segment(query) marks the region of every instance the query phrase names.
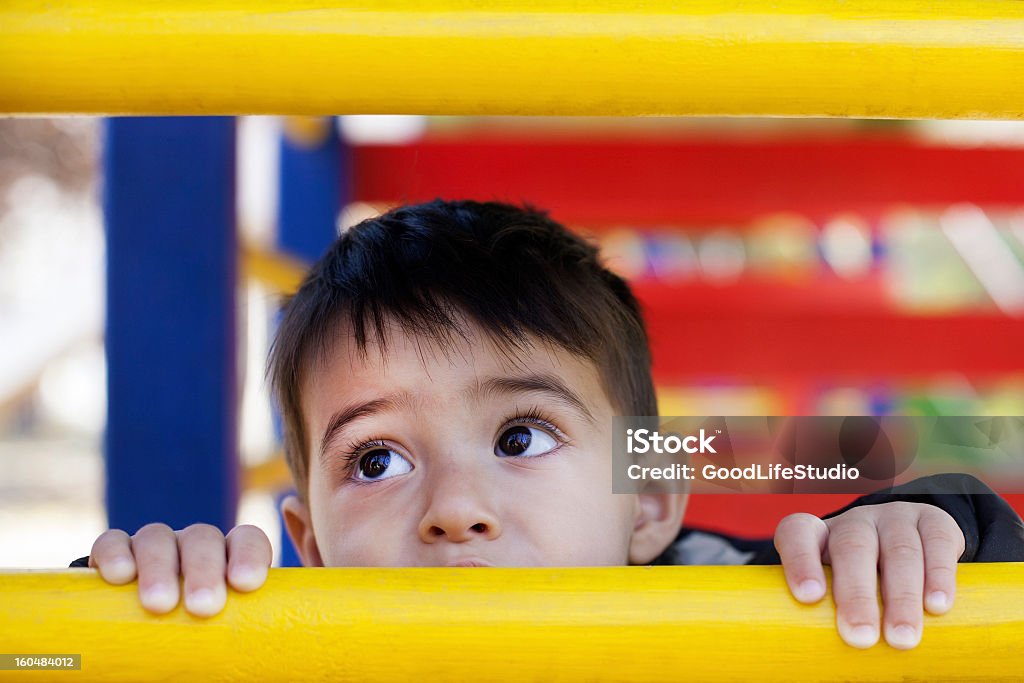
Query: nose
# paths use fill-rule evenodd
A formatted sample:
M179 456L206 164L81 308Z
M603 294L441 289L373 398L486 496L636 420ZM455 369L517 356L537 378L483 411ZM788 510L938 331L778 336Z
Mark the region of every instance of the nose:
M493 540L501 535L501 526L494 508L494 500L486 493L483 476L473 476L471 470L452 468L432 478L429 502L419 525L419 535L424 542L433 543L442 540L459 543L475 540Z

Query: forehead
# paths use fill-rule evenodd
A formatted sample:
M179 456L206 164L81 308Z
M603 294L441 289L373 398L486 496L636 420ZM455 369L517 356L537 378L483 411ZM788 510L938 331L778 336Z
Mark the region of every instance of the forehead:
M367 401L404 391L423 404L479 395L479 390L489 379L545 376L557 380L577 394L594 417L612 411L594 362L536 338L521 348L500 343L471 321L464 324L465 335L453 331L450 343L442 345L432 338L408 333L396 323L388 322L386 349L370 338L363 353L357 346L349 330L342 327L320 362L313 364L302 379L301 392L309 433L314 441L339 408L354 401Z

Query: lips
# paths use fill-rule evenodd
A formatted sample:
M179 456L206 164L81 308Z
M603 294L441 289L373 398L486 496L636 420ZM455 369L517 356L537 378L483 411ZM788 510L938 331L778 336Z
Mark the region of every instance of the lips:
M476 558L469 558L467 559L463 559L450 562L447 566L452 567L492 567L493 565L483 560Z

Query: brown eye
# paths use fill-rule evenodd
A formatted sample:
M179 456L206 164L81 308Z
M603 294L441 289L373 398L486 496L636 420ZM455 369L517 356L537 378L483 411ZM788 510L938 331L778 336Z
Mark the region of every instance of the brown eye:
M528 457L542 455L556 448L558 444L552 436L537 428L522 426L515 426L504 431L499 437L495 449L495 454L501 457L513 457L517 456Z
M359 459L356 478L363 480L380 480L406 473L412 470L411 464L403 457L396 452L388 449L376 449L365 454Z

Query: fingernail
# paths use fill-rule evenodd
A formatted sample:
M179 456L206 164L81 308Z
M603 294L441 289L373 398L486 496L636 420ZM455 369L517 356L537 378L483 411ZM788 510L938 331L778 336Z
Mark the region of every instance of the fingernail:
M812 601L816 600L822 596L823 588L820 582L816 580L805 580L797 587L797 598L802 601Z
M219 610L221 606L218 600L217 592L208 588L202 588L190 593L186 598L186 605L189 612L206 615L214 614Z
M935 591L928 594L926 598L926 606L929 611L934 612L938 612L945 611L948 607L948 596L943 591Z
M875 627L868 625L851 626L849 625L840 625L841 634L845 642L854 647L865 649L871 647L877 643L879 635L878 631Z
M164 611L168 611L176 605L177 601L177 594L172 591L171 587L165 584L154 584L146 589L143 594L143 600L150 608Z
M915 647L920 641L920 635L915 627L905 624L902 624L886 629L886 640L892 647L900 649L909 649Z
M232 572L231 577L231 585L237 589L252 590L258 587L266 578L266 571L250 567L243 567Z
M134 570L133 563L126 558L121 557L112 560L104 566L105 571L104 574L107 578L119 580L127 580L133 574Z

